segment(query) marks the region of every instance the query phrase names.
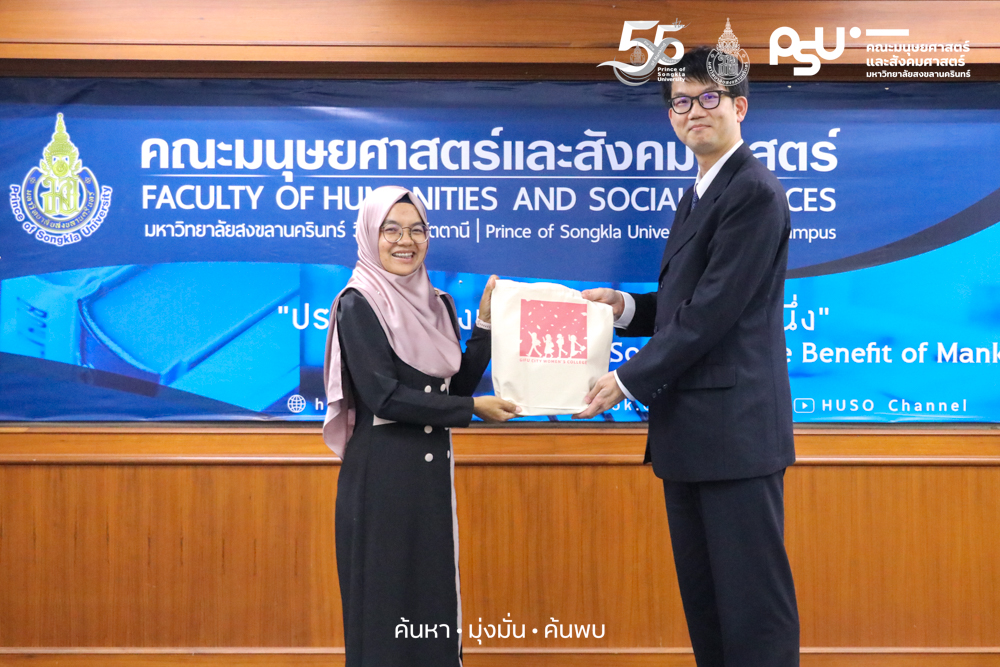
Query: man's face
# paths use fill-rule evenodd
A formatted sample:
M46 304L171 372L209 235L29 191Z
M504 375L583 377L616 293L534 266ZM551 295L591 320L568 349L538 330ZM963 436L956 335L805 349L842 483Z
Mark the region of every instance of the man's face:
M695 98L702 93L709 91L725 91L724 87L712 82L683 81L672 83L671 97L687 96L692 98L692 107L686 114L679 114L670 109L668 113L673 127L679 139L697 155L710 155L723 151L732 145L740 136L739 124L745 116L747 109L747 101L745 97L733 98L724 94L717 108L709 110L704 109Z

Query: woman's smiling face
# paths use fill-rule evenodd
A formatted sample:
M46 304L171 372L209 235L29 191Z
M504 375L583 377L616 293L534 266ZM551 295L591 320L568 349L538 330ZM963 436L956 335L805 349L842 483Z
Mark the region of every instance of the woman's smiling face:
M410 203L398 202L390 209L380 228L378 245L380 260L383 268L390 273L401 276L409 275L418 269L423 262L427 252L428 242L416 243L412 237L412 227L419 225L425 225L415 206ZM403 230L402 235L396 243L387 240L382 231L388 226L394 226Z

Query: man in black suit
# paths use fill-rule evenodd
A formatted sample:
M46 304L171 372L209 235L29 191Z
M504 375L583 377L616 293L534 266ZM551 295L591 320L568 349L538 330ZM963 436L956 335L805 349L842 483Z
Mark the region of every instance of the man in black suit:
M628 397L648 405L649 423L646 457L663 481L676 571L696 661L700 667L790 666L799 664L799 625L793 580L784 546L783 474L794 461L791 407L783 326L783 301L790 221L789 207L781 184L742 142L740 127L748 108L748 85L721 86L709 77L706 48L687 53L676 66L685 72L685 81L665 85L670 119L678 138L693 151L700 166L696 182L680 201L659 271L659 291L649 294L627 294L608 289L586 290L584 297L611 305L624 336L651 336L650 342L615 371L602 377L587 396L588 409L578 415L581 419L599 414Z

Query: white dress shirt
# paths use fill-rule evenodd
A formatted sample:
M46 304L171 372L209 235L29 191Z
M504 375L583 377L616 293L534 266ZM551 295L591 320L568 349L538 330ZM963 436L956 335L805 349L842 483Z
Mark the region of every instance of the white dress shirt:
M701 199L726 162L739 147L745 143L740 139L703 175L699 174L694 185L698 198ZM635 301L629 293L619 291L625 301L623 313L614 321L614 328L624 329L630 324L635 312ZM629 400L636 400L624 385L615 370L614 375L619 387Z

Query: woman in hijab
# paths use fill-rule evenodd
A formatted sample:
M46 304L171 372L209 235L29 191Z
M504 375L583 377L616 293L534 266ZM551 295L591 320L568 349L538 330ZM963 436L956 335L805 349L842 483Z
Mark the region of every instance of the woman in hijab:
M463 355L453 300L432 286L423 262L429 245L426 211L418 198L402 187L388 186L375 189L362 203L357 222L358 261L351 278L333 304L324 371L328 404L323 439L342 460L336 504L336 545L346 644L346 667L461 666L461 622L453 459L449 428L467 426L474 414L487 421L505 421L515 416L516 406L495 396L470 397L490 361L490 297L496 277L491 277L483 294L476 326Z

